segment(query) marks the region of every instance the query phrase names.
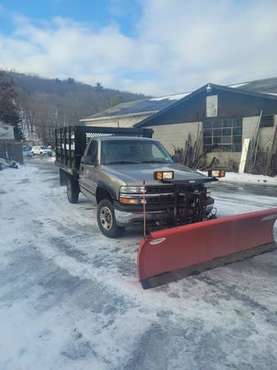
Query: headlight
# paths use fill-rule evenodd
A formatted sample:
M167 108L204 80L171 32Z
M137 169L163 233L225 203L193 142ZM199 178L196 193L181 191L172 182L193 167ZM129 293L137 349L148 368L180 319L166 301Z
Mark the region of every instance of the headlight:
M120 192L119 199L120 203L125 204L130 204L128 205L134 204L132 205L138 204L142 204L143 202L143 198L142 196L145 191L145 187L143 186L123 186L120 188Z
M137 193L141 194L144 193L145 189L145 187L143 186L121 186L120 191L121 194L132 194Z

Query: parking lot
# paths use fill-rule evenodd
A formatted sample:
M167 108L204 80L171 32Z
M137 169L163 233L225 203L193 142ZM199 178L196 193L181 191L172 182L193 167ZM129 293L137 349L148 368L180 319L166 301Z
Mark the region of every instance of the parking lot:
M1 228L0 251L0 370L37 369L96 369L152 370L157 369L276 369L277 362L277 251L200 274L169 285L143 291L136 277L136 254L138 243L142 236L139 230L128 231L121 239L111 240L99 234L95 217L96 206L82 197L77 205L68 203L64 188L59 187L57 168L52 161L30 160L25 166L18 169L5 169L0 174L0 202ZM231 214L277 206L277 190L271 186L218 183L211 186L211 193L215 198L218 215Z

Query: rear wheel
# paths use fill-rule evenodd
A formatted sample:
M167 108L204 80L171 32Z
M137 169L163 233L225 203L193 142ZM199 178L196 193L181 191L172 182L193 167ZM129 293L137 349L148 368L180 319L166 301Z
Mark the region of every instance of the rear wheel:
M104 235L110 238L114 238L118 237L122 234L123 230L123 228L117 225L116 219L115 217L114 208L112 202L108 199L104 199L99 202L97 210L97 220L99 228Z
M79 194L79 186L78 182L74 179L69 177L67 180L66 188L67 192L67 196L70 203L76 203L78 202Z

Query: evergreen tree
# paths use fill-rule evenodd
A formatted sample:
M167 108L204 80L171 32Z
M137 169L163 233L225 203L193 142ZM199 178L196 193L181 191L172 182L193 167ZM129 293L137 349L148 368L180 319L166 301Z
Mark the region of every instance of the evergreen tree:
M5 72L0 71L0 121L12 125L14 128L15 140L23 140L23 135L21 127L21 122L19 112L17 105L17 96L14 83L12 79L8 77Z

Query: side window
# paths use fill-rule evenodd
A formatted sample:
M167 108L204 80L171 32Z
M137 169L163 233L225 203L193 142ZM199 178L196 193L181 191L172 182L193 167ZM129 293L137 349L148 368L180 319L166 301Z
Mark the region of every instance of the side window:
M91 141L90 145L88 149L87 156L90 157L92 164L96 164L97 162L97 158L98 146L96 141Z

